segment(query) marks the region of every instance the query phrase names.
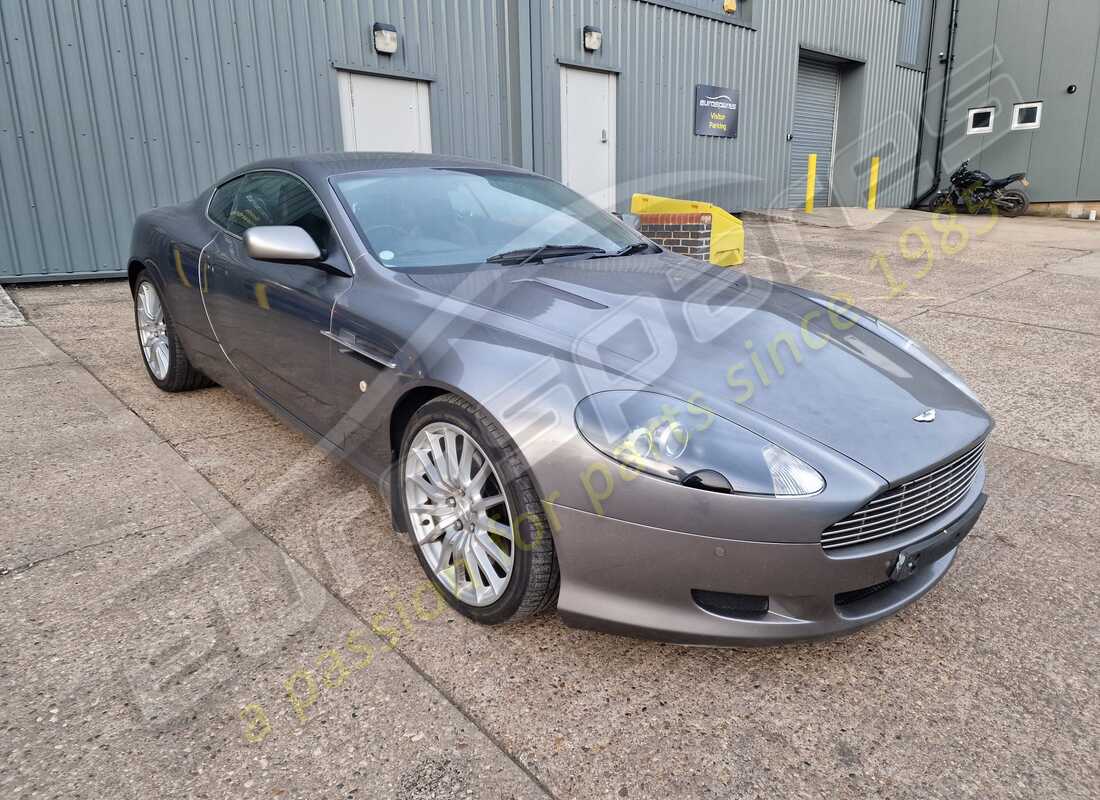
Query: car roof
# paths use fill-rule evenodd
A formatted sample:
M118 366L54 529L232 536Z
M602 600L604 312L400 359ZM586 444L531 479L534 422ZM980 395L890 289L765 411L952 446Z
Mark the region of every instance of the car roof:
M312 182L322 182L332 175L387 169L430 168L496 169L520 172L525 171L508 165L457 156L415 153L387 152L333 152L267 159L255 162L235 171L233 175L261 169L282 169L298 174Z

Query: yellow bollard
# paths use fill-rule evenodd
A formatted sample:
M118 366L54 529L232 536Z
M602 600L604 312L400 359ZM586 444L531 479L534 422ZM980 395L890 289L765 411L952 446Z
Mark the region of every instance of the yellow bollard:
M877 189L879 170L879 162L880 160L878 156L874 156L871 160L867 206L868 210L874 210L877 206Z
M811 153L808 157L805 203L805 213L812 213L814 209L814 198L816 179L817 153Z

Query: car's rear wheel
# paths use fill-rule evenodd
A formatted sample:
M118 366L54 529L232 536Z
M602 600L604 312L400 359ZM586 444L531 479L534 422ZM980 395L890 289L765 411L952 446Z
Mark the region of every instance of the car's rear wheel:
M548 607L557 599L558 571L550 529L539 498L516 445L491 417L472 403L453 395L445 395L422 406L411 420L402 443L400 466L402 511L420 563L450 605L477 622L492 624L518 619Z
M192 366L183 349L171 318L156 286L146 272L138 273L134 286L135 319L140 348L145 366L151 379L161 389L170 393L202 388L213 384L207 377Z

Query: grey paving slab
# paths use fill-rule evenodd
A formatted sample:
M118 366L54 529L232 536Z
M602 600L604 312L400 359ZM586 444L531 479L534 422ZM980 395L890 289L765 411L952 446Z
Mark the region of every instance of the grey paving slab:
M0 329L0 372L32 366L40 366L53 363L64 354L58 354L52 346L45 350L37 346L39 339L35 330L26 326L20 326ZM15 382L14 376L8 376L4 383Z
M1100 248L1098 250L1063 261L1057 262L1048 266L1048 271L1063 274L1094 278L1100 278Z
M157 465L158 453L145 443L132 443L121 428L99 413L61 424L43 412L44 426L29 425L14 434L0 433L0 505L5 534L0 541L0 571L17 571L60 554L160 528L200 515L201 511ZM75 397L71 390L62 406L67 407ZM25 423L33 423L26 411L20 415ZM33 406L42 412L41 402Z
M24 306L33 305L35 316L43 313L47 307L61 306L76 302L124 302L129 286L124 278L114 279L81 281L68 283L32 284L17 284L6 286L7 290L16 302Z
M19 296L31 313L33 322L64 350L96 373L129 408L147 422L167 441L177 443L198 438L259 429L274 424L274 419L262 409L217 387L191 393L171 395L161 392L150 382L143 366L134 331L129 288L124 279L59 286L21 287Z
M470 717L389 644L398 635L341 602L306 568L278 548L167 443L85 370L70 361L34 328L28 328L27 344L50 363L2 372L18 390L0 396L0 419L12 420L0 439L0 641L0 684L6 698L0 724L0 796L158 797L332 796L528 798L546 794ZM378 614L393 615L397 607L420 609L407 625L428 624L440 615L441 599L416 585L410 595L388 597Z
M817 209L811 214L796 210L772 210L764 212L755 212L747 217L754 224L759 220L787 227L807 227L833 231L847 237L858 231L870 232L880 237L895 236L908 227L927 223L932 218L936 218L945 228L950 218L950 224L961 226L974 235L990 235L982 232L992 231L995 240L1008 244L1039 244L1052 248L1088 251L1100 249L1100 224L1081 221L1031 217L993 219L988 215L972 215L960 214L950 217L903 209L879 209L872 211L861 208L829 207Z
M93 797L244 796L358 796L417 797L444 787L453 796L500 798L539 797L545 794L475 726L356 617L261 537L214 538L200 551L193 544L209 524L204 520L57 558L0 582L6 640L25 643L0 655L4 675L23 677L7 682L5 783L14 796L70 794Z
M891 320L905 318L926 309L961 300L1080 255L1080 251L1051 248L1033 244L1001 241L999 225L1009 224L1003 220L992 227L964 226L965 235L940 225L932 215L907 212L905 227L897 228L885 226L869 230L835 230L788 224L771 225L747 241L746 270L755 275L802 286L830 295L844 295L863 308Z
M95 367L97 371L132 411L146 421L164 439L174 444L205 437L217 437L239 432L256 430L274 424L274 418L263 409L220 387L214 387L184 394L166 395L153 385L140 362L140 356L135 352L122 361Z
M0 397L6 412L0 420L0 435L10 438L33 436L40 433L48 433L61 427L74 426L104 418L102 410L80 395L71 391L73 371L69 365L62 363L29 365L20 370L5 371ZM56 395L56 400L47 404L41 402L44 394Z
M22 314L5 290L4 286L0 286L0 328L15 327L21 326L27 324Z
M1071 274L1052 274L1044 271L1029 274L941 307L943 311L989 318L1100 336L1100 272L1095 277Z

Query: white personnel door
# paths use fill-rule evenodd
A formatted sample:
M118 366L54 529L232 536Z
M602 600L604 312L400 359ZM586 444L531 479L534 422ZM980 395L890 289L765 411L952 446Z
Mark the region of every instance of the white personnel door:
M615 201L616 122L616 78L615 74L561 67L561 113L562 177L565 184L603 208L613 208Z
M420 81L344 72L339 72L338 76L344 148L350 151L366 151L431 152L431 134L428 83Z

